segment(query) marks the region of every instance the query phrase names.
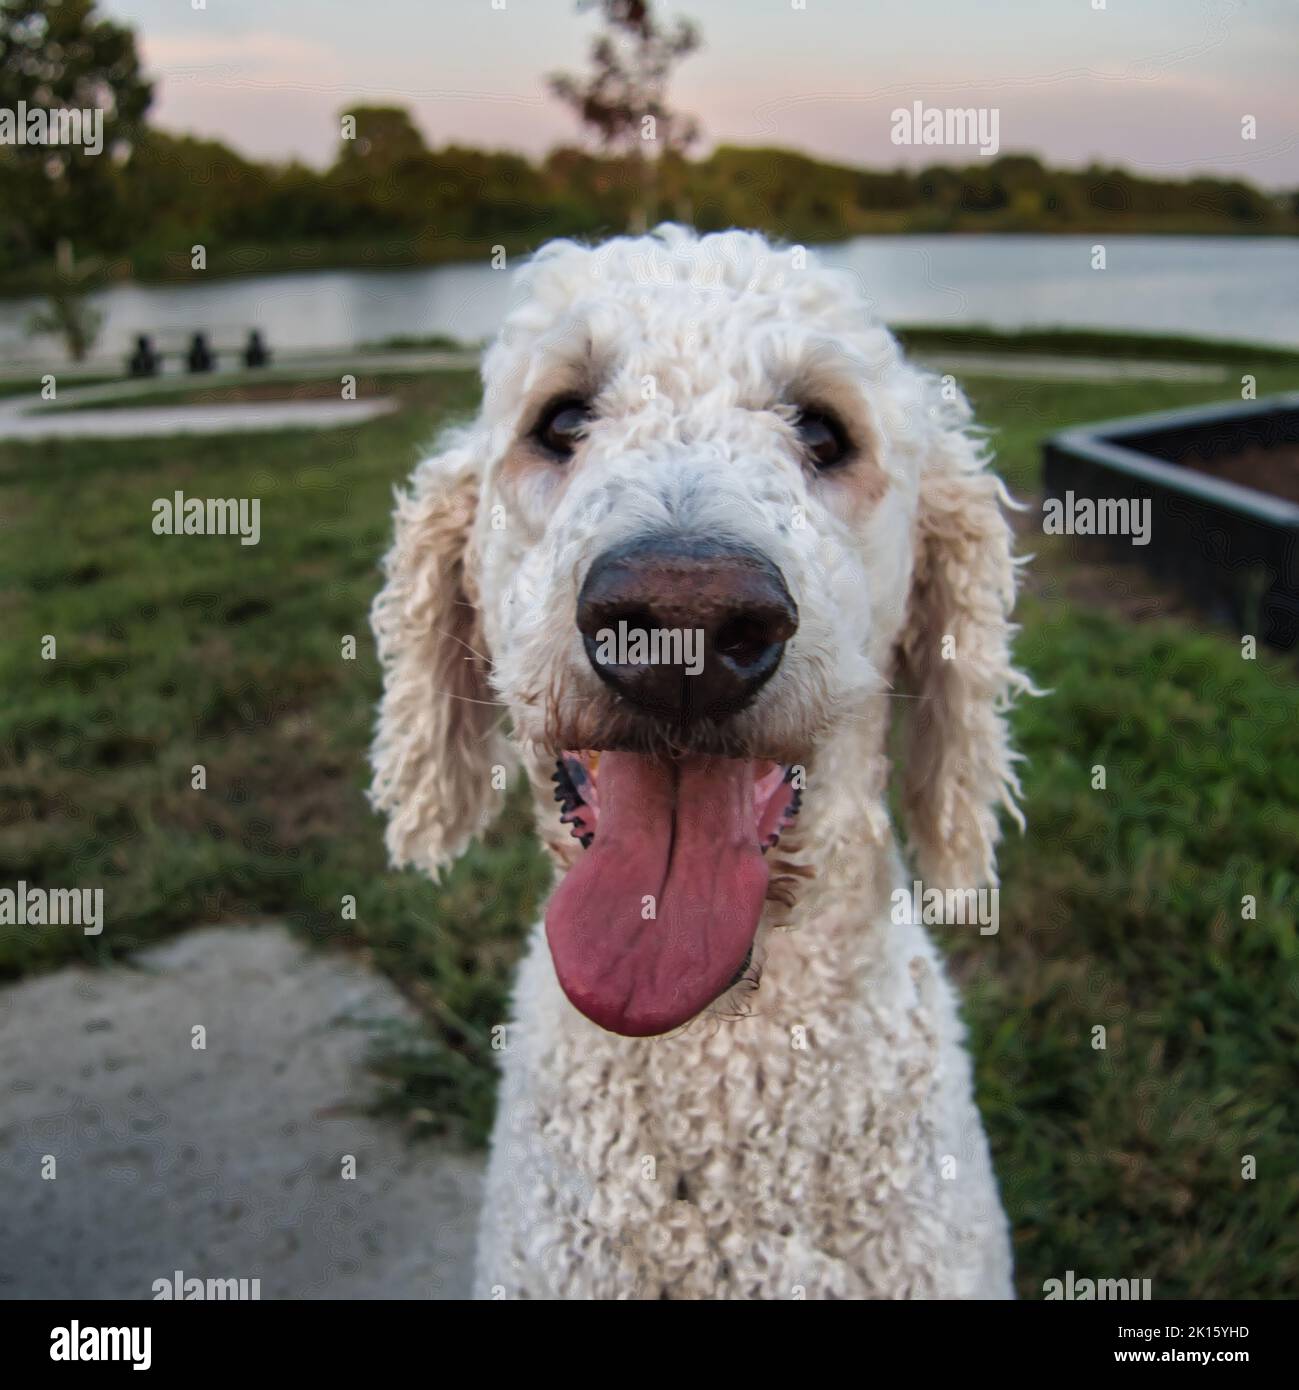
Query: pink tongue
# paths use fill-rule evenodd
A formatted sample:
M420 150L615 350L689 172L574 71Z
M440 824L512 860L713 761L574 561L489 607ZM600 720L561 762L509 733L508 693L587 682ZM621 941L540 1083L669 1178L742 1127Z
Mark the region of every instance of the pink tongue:
M694 758L676 762L628 753L603 752L598 768L600 811L594 842L567 874L552 897L546 918L546 931L560 984L574 1006L602 1028L632 1037L668 1032L694 1017L729 986L743 966L755 936L766 893L768 872L755 831L753 762L746 760Z

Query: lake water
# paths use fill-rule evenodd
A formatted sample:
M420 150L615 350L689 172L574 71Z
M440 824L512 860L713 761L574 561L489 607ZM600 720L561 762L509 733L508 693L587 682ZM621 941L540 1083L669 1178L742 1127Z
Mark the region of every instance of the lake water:
M1061 326L1187 334L1299 346L1299 240L1288 238L1108 237L1106 270L1091 269L1092 246L1102 238L1069 236L895 236L860 238L820 250L826 261L854 272L882 318L893 323L989 324L1000 327ZM240 341L256 325L276 351L342 348L402 335L444 334L465 342L478 342L493 332L510 303L510 276L483 263L385 271L326 271L262 276L193 286L116 286L94 297L104 319L96 355L122 356L137 332L161 333L167 342L204 328L218 344ZM0 362L60 357L57 343L28 337L24 327L36 301L0 301Z

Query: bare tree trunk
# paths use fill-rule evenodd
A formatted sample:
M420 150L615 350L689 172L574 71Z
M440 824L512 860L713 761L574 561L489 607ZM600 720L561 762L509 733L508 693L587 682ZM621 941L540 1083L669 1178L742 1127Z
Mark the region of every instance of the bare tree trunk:
M646 230L658 222L658 181L659 167L657 158L647 158L642 159L641 195L643 206L643 217Z
M655 161L647 157L638 141L635 154L635 181L637 189L629 217L629 230L635 234L642 234L648 230L654 217L657 198L657 166Z

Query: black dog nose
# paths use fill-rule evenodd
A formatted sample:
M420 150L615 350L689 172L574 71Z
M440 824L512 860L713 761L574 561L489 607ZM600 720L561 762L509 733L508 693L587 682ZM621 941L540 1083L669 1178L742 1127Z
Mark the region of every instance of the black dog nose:
M597 674L622 697L643 711L682 722L703 719L720 721L741 711L778 668L786 641L797 631L798 612L778 569L758 552L714 542L673 537L641 539L604 553L594 561L578 596L577 621L588 658Z

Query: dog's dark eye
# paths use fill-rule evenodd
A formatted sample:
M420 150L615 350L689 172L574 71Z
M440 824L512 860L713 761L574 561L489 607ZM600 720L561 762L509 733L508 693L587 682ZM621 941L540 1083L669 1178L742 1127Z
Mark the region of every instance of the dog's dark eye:
M571 456L584 433L591 417L590 404L578 398L565 398L556 401L547 406L533 431L533 436L549 451L557 456L564 458Z
M817 469L830 469L843 462L849 454L848 440L842 427L836 419L826 411L808 409L800 412L795 421L795 428L809 458Z

